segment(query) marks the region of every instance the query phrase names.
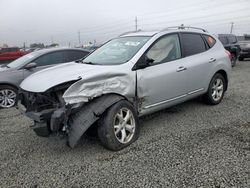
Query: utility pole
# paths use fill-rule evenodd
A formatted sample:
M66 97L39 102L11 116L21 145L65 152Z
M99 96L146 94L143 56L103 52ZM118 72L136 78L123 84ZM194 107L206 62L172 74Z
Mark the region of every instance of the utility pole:
M234 22L229 23L231 24L230 34L232 34L234 25Z
M53 44L54 43L53 38L53 36L51 36L51 44Z
M79 46L81 44L80 33L80 31L78 31L78 36Z
M135 18L135 31L138 31L138 24L137 15Z

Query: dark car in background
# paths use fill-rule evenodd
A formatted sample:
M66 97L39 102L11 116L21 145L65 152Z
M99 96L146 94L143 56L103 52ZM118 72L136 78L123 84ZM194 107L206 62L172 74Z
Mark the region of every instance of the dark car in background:
M218 37L219 39L222 43L225 49L229 51L231 55L231 61L233 68L236 64L236 62L238 57L241 50L240 45L239 45L237 37L233 34L218 34Z
M0 48L0 64L4 64L9 63L30 52L22 51L20 48L16 47L9 47L7 48Z
M250 58L250 41L246 42L244 42L240 43L241 49L241 51L239 55L239 61L242 61L246 58Z
M86 56L90 51L80 49L66 48L55 48L51 49L46 49L33 52L26 55L8 64L0 66L0 108L4 108L13 107L16 102L16 98L19 85L25 78L34 73L40 70L62 63L75 61L80 59Z

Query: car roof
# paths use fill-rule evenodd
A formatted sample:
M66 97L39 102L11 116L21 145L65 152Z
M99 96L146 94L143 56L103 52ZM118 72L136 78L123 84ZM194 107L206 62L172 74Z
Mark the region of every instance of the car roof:
M75 50L89 52L89 50L78 48L70 48L62 47L64 48L61 47L59 48L55 48L41 49L33 52L37 52L37 54L44 54L50 52L58 51L67 50Z
M120 35L120 37L135 36L146 36L150 37L155 35L159 33L164 33L181 32L190 32L194 33L209 34L206 30L198 28L196 29L186 27L188 28L174 28L168 27L170 28L161 29L163 30L149 31L141 31L143 30L135 31L127 32Z

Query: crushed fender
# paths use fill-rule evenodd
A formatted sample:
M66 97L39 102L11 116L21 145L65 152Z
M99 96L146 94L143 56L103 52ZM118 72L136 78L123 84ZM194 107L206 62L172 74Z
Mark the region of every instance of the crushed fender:
M80 111L73 115L70 119L70 127L68 137L68 144L71 148L75 147L81 137L90 126L98 120L107 108L108 108L117 102L123 99L125 99L124 98L118 95L111 94L109 95L105 95L101 97L95 99L90 102L85 104L81 109Z

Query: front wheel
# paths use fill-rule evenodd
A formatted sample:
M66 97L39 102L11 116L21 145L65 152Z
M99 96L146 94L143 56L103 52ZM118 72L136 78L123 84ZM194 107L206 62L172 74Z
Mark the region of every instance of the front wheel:
M16 89L13 87L5 85L1 85L3 86L0 86L0 108L9 108L15 106L16 102L17 93L17 89Z
M211 81L209 85L208 91L207 92L203 97L204 102L211 105L215 105L220 103L222 101L224 94L226 86L226 82L224 77L219 73L218 73L216 74L215 74Z
M98 136L103 146L111 150L116 151L120 150L129 145L135 141L136 141L139 136L139 123L137 114L133 106L127 101L123 100L118 102L112 106L103 114L101 119L98 122Z

